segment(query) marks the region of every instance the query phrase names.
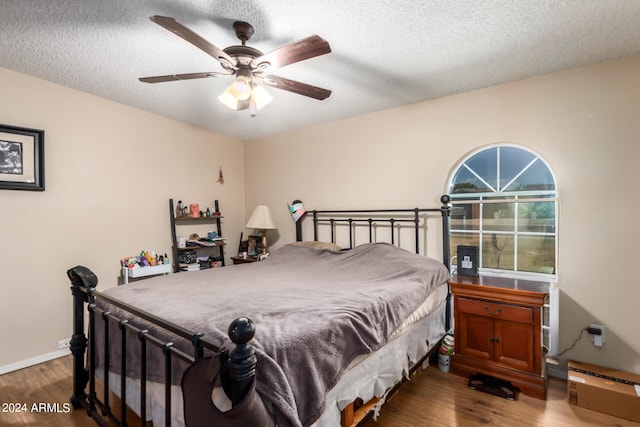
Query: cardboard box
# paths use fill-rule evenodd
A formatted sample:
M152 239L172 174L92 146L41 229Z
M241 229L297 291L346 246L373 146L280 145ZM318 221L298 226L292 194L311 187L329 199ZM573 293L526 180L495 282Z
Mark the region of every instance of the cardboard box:
M567 391L569 403L575 405L629 420L640 422L640 376L625 372L579 362L568 361L568 382Z

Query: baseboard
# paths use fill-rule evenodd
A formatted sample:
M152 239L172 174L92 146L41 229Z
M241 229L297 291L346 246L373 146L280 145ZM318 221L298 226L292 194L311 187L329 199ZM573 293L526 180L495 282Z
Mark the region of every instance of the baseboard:
M40 355L33 358L20 361L4 366L0 366L0 375L25 368L45 362L61 357L71 354L70 348L58 350L47 354Z

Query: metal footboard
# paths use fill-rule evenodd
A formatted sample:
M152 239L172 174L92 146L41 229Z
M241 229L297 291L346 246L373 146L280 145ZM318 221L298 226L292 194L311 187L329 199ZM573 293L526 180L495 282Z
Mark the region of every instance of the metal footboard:
M89 415L101 426L109 426L108 420L123 426L127 424L127 392L126 388L127 372L127 348L133 344L128 337L134 336L140 347L140 419L146 422L147 380L147 358L150 345L161 349L164 361L165 389L164 403L165 413L165 425L170 427L173 416L171 402L172 372L174 363L178 360L191 364L205 356L205 351L214 354L220 353L220 347L206 339L201 332L193 332L124 303L96 290L98 279L87 267L77 266L68 271L73 299L73 333L70 345L73 361L73 392L70 401L75 409L84 407ZM229 325L229 337L236 347L225 355L229 367L228 381L223 381L223 387L234 405L241 401L254 379L256 362L255 351L248 343L253 337L256 328L249 318L237 318ZM190 342L192 350L191 354L177 348L173 342L167 342L155 336L146 329L141 329L131 324L130 319L118 316L97 306L96 300L102 300L124 311L127 316L141 318ZM120 390L121 410L119 415L113 413L110 400L110 388L108 370L110 353L109 349L111 334L120 334ZM96 340L96 315L103 319L104 372L102 400L98 397L96 375L96 354L98 347ZM85 332L85 313L88 313L88 338Z

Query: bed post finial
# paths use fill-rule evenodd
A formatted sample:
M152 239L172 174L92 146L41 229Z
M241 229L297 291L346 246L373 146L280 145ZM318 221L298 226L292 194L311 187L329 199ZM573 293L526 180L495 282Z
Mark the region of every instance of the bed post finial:
M450 261L451 254L450 243L450 218L451 208L450 204L451 198L447 193L441 196L440 200L442 204L441 209L442 218L443 250L443 262L447 269L451 272ZM445 313L445 330L449 331L451 328L452 315L451 314L452 309L451 292L447 294L446 310Z
M443 262L449 271L450 269L450 223L449 223L451 207L450 206L451 197L447 193L441 196L440 200L442 204L441 210L443 226L442 235L443 233Z
M288 206L291 216L295 223L296 229L296 241L302 241L302 222L306 217L307 213L301 200L296 199Z
M71 282L71 290L73 297L73 334L70 340L70 349L73 356L73 394L70 399L74 408L80 407L82 401L86 395L85 388L89 378L88 372L85 368L85 353L88 341L84 331L84 303L88 301L88 292L97 286L98 280L95 274L90 270L83 266L77 266L67 271L67 275Z
M247 343L255 336L255 324L250 318L242 317L232 321L228 329L228 335L231 340L236 346L229 353L228 365L231 382L231 394L230 398L234 406L240 403L249 390L255 376L255 371L257 363L257 359L255 355L255 349Z

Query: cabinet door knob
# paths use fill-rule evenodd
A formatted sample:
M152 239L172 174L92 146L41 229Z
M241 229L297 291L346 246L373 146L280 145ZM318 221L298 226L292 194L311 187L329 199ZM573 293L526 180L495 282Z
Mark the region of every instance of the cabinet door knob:
M488 305L484 305L484 308L489 314L496 315L502 312L502 307L498 307L497 311L493 312L489 311L489 309Z
M499 338L491 337L489 338L491 342L498 343L500 342L500 339Z

